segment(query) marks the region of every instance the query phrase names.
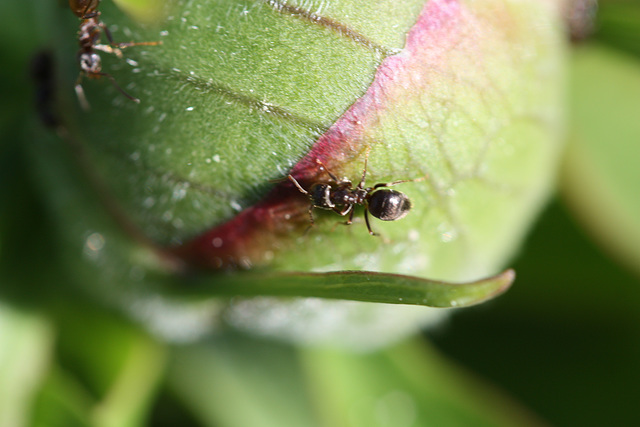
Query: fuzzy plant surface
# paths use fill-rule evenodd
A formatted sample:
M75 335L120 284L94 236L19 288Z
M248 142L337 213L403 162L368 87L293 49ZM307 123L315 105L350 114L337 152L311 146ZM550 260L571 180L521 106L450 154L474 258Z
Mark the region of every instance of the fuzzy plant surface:
M235 327L306 340L376 336L375 343L402 336L441 314L424 308L327 301L331 299L454 307L481 302L505 290L514 278L513 271L501 273L550 193L563 137L564 42L559 1L452 0L360 2L360 1L175 1L159 2L117 2L129 16L108 2L99 3L100 18L117 42L155 42L121 49L123 56L101 52L103 77L79 79L89 108L83 108L74 92L78 71L74 32L81 20L67 10L43 2L38 13L58 23L52 28L55 95L43 100L41 112L53 129L30 147L31 162L55 224L57 266L70 272L74 286L128 311L161 329L156 320L171 314L196 319L216 311ZM392 187L408 196L412 210L400 221L381 221L370 216L372 236L363 220L365 206L355 206L353 225L340 225L347 219L330 210L315 209L305 192L317 184L335 183L330 173L355 185L402 182ZM281 297L226 300L234 296ZM323 300L290 299L294 297L319 297ZM385 335L373 332L385 324ZM52 82L40 78L42 88Z

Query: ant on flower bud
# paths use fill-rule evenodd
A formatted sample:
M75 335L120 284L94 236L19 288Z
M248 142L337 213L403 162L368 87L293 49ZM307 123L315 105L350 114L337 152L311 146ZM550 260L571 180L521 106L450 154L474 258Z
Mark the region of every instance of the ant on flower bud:
M361 180L355 188L347 178L339 179L317 158L316 162L322 170L326 171L332 181L314 184L306 191L292 175L288 175L288 179L294 184L301 193L309 196L310 203L309 214L312 226L314 225L313 208L332 210L342 216L349 214L346 224L350 225L353 221L354 209L356 205L364 206L364 216L368 231L370 235L378 235L372 231L369 220L369 214L383 221L394 221L405 217L411 209L411 202L408 196L401 192L387 188L401 183L421 181L427 176L410 180L402 180L386 183L379 183L371 187L365 187L367 167L367 160L366 158Z
M121 49L133 46L152 46L161 44L161 42L141 42L115 43L110 32L107 27L100 19L100 14L98 7L101 0L69 0L69 5L72 12L81 19L80 27L78 33L79 48L77 56L80 69L80 73L76 82L75 90L80 103L85 110L89 110L89 104L84 93L81 83L84 76L94 79L104 77L108 78L119 91L130 100L139 103L139 99L132 96L119 86L110 74L102 71L101 59L97 51L112 53L121 58L122 54ZM110 44L100 44L102 32L107 38Z

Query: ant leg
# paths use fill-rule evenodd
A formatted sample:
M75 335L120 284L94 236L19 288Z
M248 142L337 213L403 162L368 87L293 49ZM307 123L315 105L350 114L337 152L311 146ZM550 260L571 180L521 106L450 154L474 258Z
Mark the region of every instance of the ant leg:
M374 186L373 189L376 189L382 187L388 187L403 183L410 182L417 182L422 181L428 178L428 173L424 176L419 178L407 180L400 180L387 183L379 183Z
M309 226L307 228L304 233L306 235L315 225L315 223L313 215L313 210L314 206L312 205L311 204L308 211L310 222Z
M128 47L137 46L155 46L160 45L163 43L160 41L156 41L152 42L132 42L112 43L112 44L118 48L123 49Z
M146 42L127 42L117 43L115 42L111 33L107 26L101 22L100 26L106 36L108 40L110 45L118 49L123 49L128 47L137 46L154 46L162 44L162 41ZM115 52L118 57L121 57L121 52Z
M293 182L293 183L301 193L307 195L310 193L304 189L302 187L299 183L292 175L288 175L288 179ZM313 220L312 218L312 222L313 224Z
M82 79L84 75L81 71L76 81L75 88L75 90L76 94L82 109L86 111L90 110L90 105L86 97L81 82L82 84Z
M349 217L346 223L346 225L351 225L353 221L353 218L355 210L351 209L350 212Z
M367 170L368 159L371 147L369 146L366 153L365 158L363 171L361 180L359 184L358 183L358 188L362 189L365 185L366 174Z
M330 177L334 182L340 182L340 181L335 175L331 173L325 165L318 159L316 159L316 163L319 164L322 169L325 170Z
M333 211L337 213L342 216L346 216L349 212L353 212L352 209L352 205L348 205L346 206L341 211L338 207L334 206L331 207Z
M92 73L90 74L103 77L107 77L118 90L125 96L129 99L133 101L133 102L140 103L140 99L136 98L129 94L123 89L118 85L114 77L107 73L101 72L97 72L99 73Z
M123 56L122 52L121 51L115 44L113 45L98 44L93 46L93 49L101 51L107 53L111 54L115 54L118 58L122 58Z
M364 215L366 224L368 231L371 236L378 236L380 235L372 231L369 220L368 212L369 211L365 210Z
M122 53L119 49L119 46L115 43L111 33L107 26L101 21L99 25L106 36L110 46L102 45L98 45L94 47L100 50L110 53L114 53L118 58L122 58Z
M355 211L349 207L348 208L342 211L337 211L334 207L333 211L343 216L349 213L348 221L344 222L339 221L335 223L330 232L334 232L336 228L340 225L352 225L354 213Z
M315 225L315 221L313 215L313 211L314 207L315 206L311 205L308 211L310 219L310 227L316 226Z

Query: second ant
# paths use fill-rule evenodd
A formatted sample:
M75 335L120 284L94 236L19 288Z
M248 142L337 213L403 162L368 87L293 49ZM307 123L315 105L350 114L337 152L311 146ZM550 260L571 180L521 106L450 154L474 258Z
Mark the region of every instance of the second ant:
M101 59L97 51L112 53L121 58L122 54L121 49L133 46L153 46L161 44L161 42L135 42L115 43L108 28L100 19L100 14L98 7L101 0L69 0L69 6L73 13L81 19L80 27L78 33L79 49L77 55L80 69L80 73L75 85L75 90L80 103L86 111L90 108L82 87L82 80L85 76L92 79L98 79L104 77L108 78L119 91L130 100L139 103L139 99L132 96L119 86L110 74L102 71ZM109 44L100 44L102 32L107 37Z

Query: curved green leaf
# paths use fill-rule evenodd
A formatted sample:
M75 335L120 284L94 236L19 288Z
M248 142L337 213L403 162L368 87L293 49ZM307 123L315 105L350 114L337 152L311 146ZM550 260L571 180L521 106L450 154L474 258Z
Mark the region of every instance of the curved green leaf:
M329 273L240 273L189 280L182 285L190 289L185 292L196 292L207 295L238 296L311 297L397 304L423 305L433 307L462 307L477 304L501 294L509 288L515 277L514 270L507 270L500 274L489 278L467 283L449 283L407 276L360 271L352 271Z

